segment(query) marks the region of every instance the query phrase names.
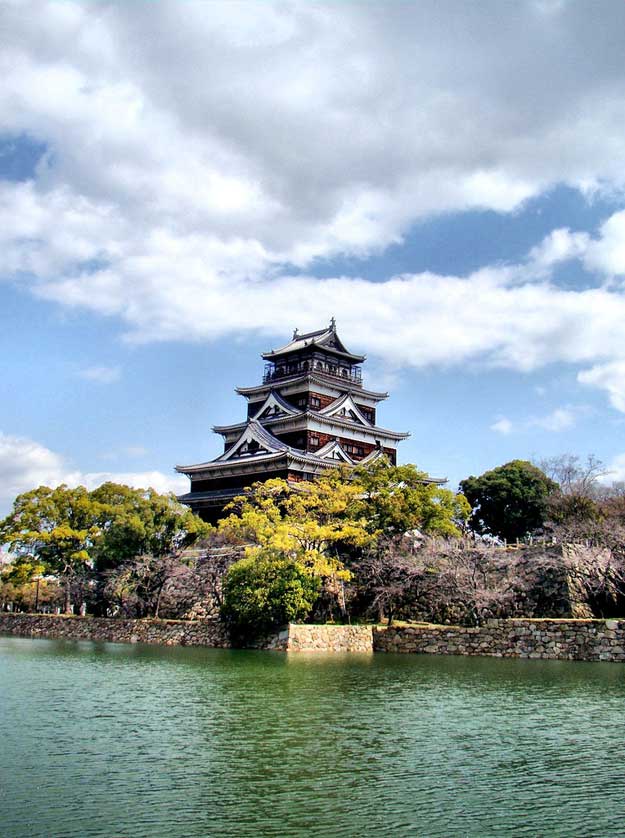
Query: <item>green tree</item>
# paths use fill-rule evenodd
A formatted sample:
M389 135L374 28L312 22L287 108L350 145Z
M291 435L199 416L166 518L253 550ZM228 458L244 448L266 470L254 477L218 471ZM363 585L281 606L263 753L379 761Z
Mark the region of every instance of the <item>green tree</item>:
M266 549L251 557L242 559L231 566L226 575L223 590L222 615L236 637L247 639L263 634L291 621L302 620L308 616L320 592L320 579L311 575L299 562L270 549Z
M45 567L46 572L58 577L64 588L65 593L64 606L67 613L71 611L71 587L78 577L86 572L91 562L91 549L100 532L97 519L101 511L84 487L70 488L62 485L54 489L43 486L18 496L14 503L13 511L0 523L0 541L8 543L14 553L30 555Z
M509 540L521 538L543 527L547 517L548 501L551 494L557 491L558 485L544 474L540 469L527 461L514 460L506 464L486 472L478 477L471 476L461 482L460 487L472 508L470 523L475 532L488 534Z
M98 507L97 521L101 535L92 552L98 570L102 571L122 565L138 557L150 556L160 558L179 552L207 534L212 529L188 508L177 502L173 495L158 493L152 489L139 489L108 482L90 492L90 498Z
M71 588L85 582L92 585L100 572L121 566L137 557L151 556L159 559L181 550L206 533L209 527L188 509L177 502L173 495L160 495L153 490L134 489L113 483L107 483L92 492L81 486L73 489L63 485L53 489L43 486L18 496L12 511L0 524L0 543L9 543L12 551L21 556L29 556L43 567L46 573L56 576L65 588L65 612L71 612ZM162 567L155 562L155 574L161 574Z
M471 510L465 497L427 481L427 476L413 465L391 466L386 460L380 460L370 466L357 468L353 471L353 483L356 489L356 501L351 511L354 516L366 520L368 532L388 538L393 538L410 530L417 529L426 534L449 536L458 536Z
M303 482L293 485L282 479L275 479L253 485L249 493L236 499L231 506L233 513L219 523L220 532L234 535L251 543L246 555L252 557L268 550L298 561L311 575L321 578L349 579L349 572L345 570L339 556L340 545L362 546L372 539L366 520L358 514L356 502L361 489L358 484L344 479L344 475L337 470L331 470L315 481Z

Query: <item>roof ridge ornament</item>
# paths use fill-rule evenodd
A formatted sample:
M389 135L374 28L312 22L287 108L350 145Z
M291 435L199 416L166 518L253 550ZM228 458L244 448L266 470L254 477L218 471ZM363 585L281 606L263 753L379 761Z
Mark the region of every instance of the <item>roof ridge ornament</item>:
M296 327L293 332L293 335L292 340L294 340L298 339L299 335L298 332L298 328Z
M331 317L330 326L330 330L335 333L336 333L336 324L335 317L333 316Z

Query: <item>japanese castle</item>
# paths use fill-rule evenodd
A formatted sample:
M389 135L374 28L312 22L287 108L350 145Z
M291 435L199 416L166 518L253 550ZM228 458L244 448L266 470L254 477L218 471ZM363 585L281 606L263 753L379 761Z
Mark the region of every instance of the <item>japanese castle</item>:
M222 515L224 506L254 482L277 477L293 481L311 480L328 468L342 464L353 465L370 463L384 456L395 465L397 444L410 434L385 429L377 424L377 404L388 397L388 393L368 390L363 387L361 369L366 357L349 352L338 336L333 318L328 328L304 334L295 331L291 341L283 347L263 354L266 361L262 384L250 387L240 387L235 390L247 400L247 419L239 423L213 427L214 431L224 437L224 452L213 461L176 467L177 472L190 476L191 490L178 498L207 521L214 522Z

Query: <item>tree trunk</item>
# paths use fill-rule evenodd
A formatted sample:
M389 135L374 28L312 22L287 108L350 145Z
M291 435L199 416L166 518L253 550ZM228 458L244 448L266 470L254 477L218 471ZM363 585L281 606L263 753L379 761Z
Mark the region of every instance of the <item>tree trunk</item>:
M71 599L71 585L69 581L70 580L66 580L64 591L64 614L72 614Z
M158 620L160 606L161 602L162 593L165 586L165 582L160 587L158 593L154 614L154 618Z

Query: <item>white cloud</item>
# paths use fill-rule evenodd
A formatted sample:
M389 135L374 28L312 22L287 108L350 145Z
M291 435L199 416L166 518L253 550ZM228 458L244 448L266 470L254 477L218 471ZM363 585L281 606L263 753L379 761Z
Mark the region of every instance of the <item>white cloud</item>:
M82 378L100 383L112 383L120 379L121 372L119 367L101 366L94 366L80 370L78 375Z
M553 231L544 239L542 243L531 250L529 256L529 262L537 271L539 275L549 275L550 269L557 264L573 259L584 257L588 249L591 237L585 233L572 233L569 229L561 228Z
M530 420L529 424L534 427L538 427L551 432L560 432L572 428L576 423L577 416L575 411L569 408L556 408L547 415Z
M600 227L600 234L596 239L589 242L584 260L587 266L591 269L597 270L609 275L621 276L625 274L625 210L613 214Z
M54 487L64 483L71 486L86 485L90 490L107 481L122 483L139 488L151 487L160 492L172 492L181 493L188 490L188 478L181 476L164 474L160 471L130 472L91 472L85 473L70 469L63 457L35 441L22 437L7 435L0 432L0 518L8 512L15 497L19 494L42 485Z
M608 394L611 403L618 411L625 412L625 359L608 363L596 365L579 373L577 377L580 383L605 390Z
M490 429L496 432L501 434L506 435L510 434L513 430L513 425L512 421L505 417L501 417L495 422L490 426Z
M520 421L513 421L504 416L499 417L489 428L494 431L503 435L508 435L514 432L526 432L532 429L537 428L556 433L573 428L580 416L586 415L591 411L587 405L568 405L563 407L559 407L542 416L536 416Z
M167 475L157 470L140 472L90 472L70 475L69 485L83 485L91 490L106 482L112 482L124 484L137 488L152 488L161 493L172 492L180 494L189 490L189 479L183 476Z
M135 229L138 238L162 228L175 235L210 234L225 247L237 241L262 255L264 266L288 259L304 264L317 257L338 252L364 252L398 240L409 224L434 212L482 207L506 212L560 181L582 187L622 184L625 158L621 51L610 34L621 29L625 18L619 4L612 4L600 17L582 4L566 4L547 16L542 5L528 0L503 13L497 0L473 6L429 0L382 9L370 4L212 3L210 15L200 0L151 4L51 2L4 3L3 93L0 97L0 121L6 133L26 133L50 145L50 155L39 168L37 188L43 198L66 188L76 206L63 249L80 253L81 236L94 213L109 231Z
M6 435L0 432L0 499L6 506L17 494L43 484L57 484L61 482L64 471L64 463L62 457L36 442L25 438Z
M625 482L625 452L614 457L608 465L606 469L606 473L601 482L608 484Z
M588 4L525 0L503 9L499 0L470 4L431 0L382 8L374 4L240 3L183 3L6 2L0 12L7 46L1 54L0 130L15 137L25 133L49 148L30 183L0 183L0 275L24 282L40 297L122 319L132 340L207 340L252 329L280 337L286 322L313 329L337 313L342 336L357 347L363 345L363 323L368 324L366 347L389 367L482 363L527 371L555 362L589 366L618 408L621 397L594 373L624 361L625 295L618 285L577 290L560 288L551 281L551 268L573 258L610 277L625 272L625 213L615 213L592 239L585 231L556 230L532 251L524 264L480 270L467 277L409 274L377 283L346 277L318 280L314 275L315 260L338 254L364 255L399 241L412 224L435 213L483 208L508 213L556 184L619 193L625 186L625 82L620 41L611 35L625 27L625 4L611 3L598 16ZM289 262L310 271L310 276L288 276Z

